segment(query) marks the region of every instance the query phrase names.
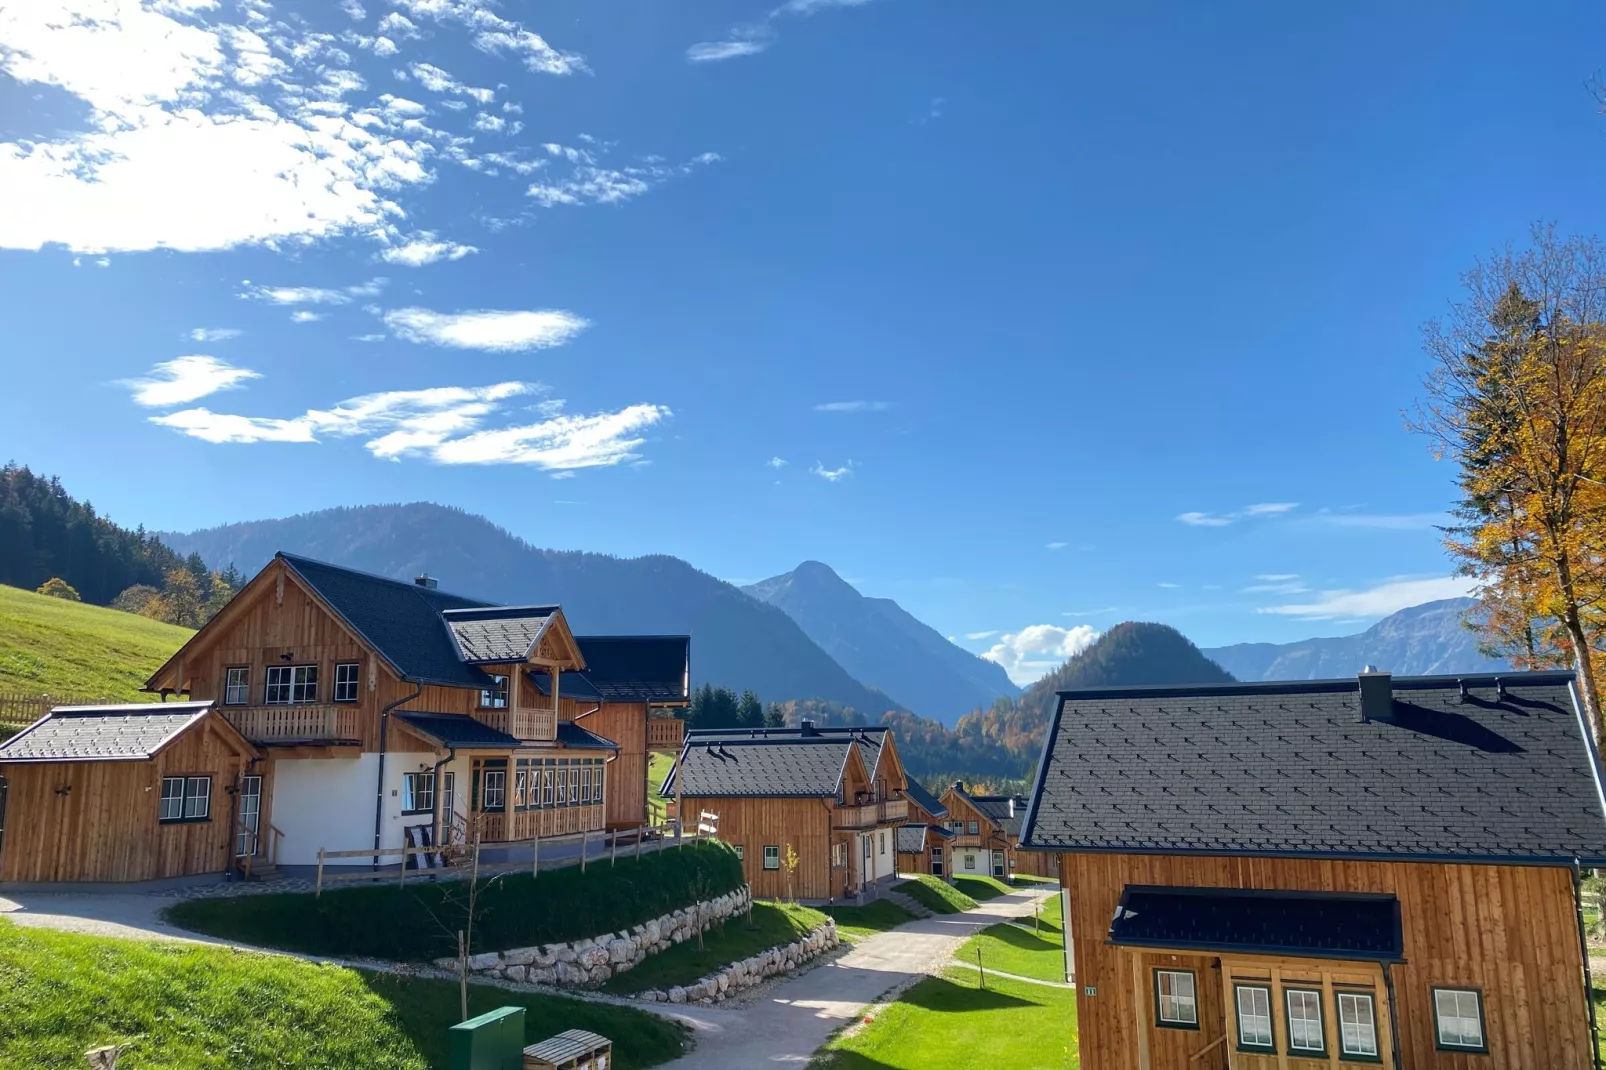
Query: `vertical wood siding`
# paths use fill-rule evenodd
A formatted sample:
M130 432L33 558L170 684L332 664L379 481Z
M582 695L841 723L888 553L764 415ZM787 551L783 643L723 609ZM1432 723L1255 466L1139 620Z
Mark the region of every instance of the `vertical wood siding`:
M719 814L719 838L730 845L743 847L743 872L756 897L784 897L788 894L785 870L763 870L763 846L779 846L783 860L788 843L800 858L791 894L800 899L822 899L841 894L846 871L830 869L831 833L829 800L811 798L687 798L683 802L688 821L694 821L702 810Z

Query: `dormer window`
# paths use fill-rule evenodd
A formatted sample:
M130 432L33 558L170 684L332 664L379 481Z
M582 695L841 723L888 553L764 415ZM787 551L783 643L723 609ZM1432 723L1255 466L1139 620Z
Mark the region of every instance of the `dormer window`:
M479 704L481 708L504 709L508 707L508 677L504 675L490 675L491 683L489 687L481 689Z

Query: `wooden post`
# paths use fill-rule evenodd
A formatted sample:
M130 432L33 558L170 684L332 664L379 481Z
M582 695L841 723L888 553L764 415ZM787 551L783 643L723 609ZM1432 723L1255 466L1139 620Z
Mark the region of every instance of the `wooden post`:
M985 970L982 959L982 950L979 945L976 952L979 975L979 986L981 990L985 990Z
M404 886L409 855L410 848L406 846L405 839L402 851L399 879L399 885Z
M318 854L317 874L315 898L321 898L321 890L323 881L324 863L324 857L325 849L320 846Z
M532 879L538 878L539 870L539 838L537 835L532 842Z
M586 867L589 841L589 832L585 831L581 833L580 852L580 869L583 875L586 871Z
M459 955L460 1005L460 1021L468 1021L467 968L467 953L465 937L463 930L458 930L457 934Z
M616 865L617 855L617 849L618 831L616 830L609 835L610 845L610 867Z

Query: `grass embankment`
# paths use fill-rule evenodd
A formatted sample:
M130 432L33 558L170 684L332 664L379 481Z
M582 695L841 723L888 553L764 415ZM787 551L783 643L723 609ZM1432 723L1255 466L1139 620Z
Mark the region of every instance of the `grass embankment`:
M698 979L720 967L768 949L800 939L825 921L825 915L816 910L796 905L754 903L751 921L739 914L704 934L704 947L700 949L695 939L689 939L659 954L651 956L632 969L614 977L601 986L604 992L623 994L694 984Z
M990 876L959 876L954 877L956 888L972 899L979 902L999 897L1016 890L999 880Z
M906 894L933 912L940 914L953 914L972 909L977 905L975 899L956 887L946 884L941 878L929 875L920 875L910 880L896 885L891 890Z
M988 977L985 990L979 987L977 971L950 970L916 984L852 1037L838 1037L820 1051L811 1066L833 1070L926 1070L933 1067L963 1067L975 1065L984 1055L986 1064L1018 1070L1075 1070L1079 1067L1075 991Z
M842 939L856 940L890 930L913 919L913 915L898 905L886 900L878 900L862 906L833 906L825 908L825 912L836 920L838 934Z
M649 754L649 764L647 794L648 819L650 824L661 825L666 822L666 801L658 795L658 790L672 767L675 759L673 754L653 752Z
M105 608L41 595L0 584L0 692L108 698L125 701L151 700L137 688L193 634L192 630Z
M518 872L480 880L472 951L502 950L570 940L625 929L697 901L730 892L743 884L740 864L730 847L713 841L665 849L639 857L591 864L583 875L576 865L543 873L537 878ZM419 880L404 885L384 884L325 891L320 899L309 893L248 895L183 901L167 909L169 920L183 928L247 944L313 954L404 961L427 960L455 953L455 933L466 924L467 882Z
M406 978L220 948L161 942L145 943L19 928L0 920L0 1066L48 1070L83 1067L85 1050L104 1044L129 1044L119 1065L130 1070L212 1070L223 1067L391 1068L422 1070L446 1066L447 1028L458 1021L458 987L452 982ZM634 1009L472 985L470 989L470 1015L512 1004L526 1007L526 1043L533 1043L568 1028L586 1028L614 1039L617 1070L655 1066L682 1054L685 1035L679 1026Z
M1064 982L1064 947L1058 898L1049 898L1038 912L1037 925L1008 923L992 926L970 938L955 955L959 962L968 967L977 964L979 951L981 965L987 969L1056 982Z

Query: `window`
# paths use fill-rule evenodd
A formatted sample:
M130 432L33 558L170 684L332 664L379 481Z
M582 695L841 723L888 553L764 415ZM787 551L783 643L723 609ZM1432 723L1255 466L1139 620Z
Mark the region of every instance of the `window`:
M952 820L948 822L948 828L956 835L962 834L964 827L964 822L957 820Z
M542 807L549 808L554 806L554 797L555 787L554 782L555 767L551 759L545 763L543 771L542 800Z
M1237 1007L1239 1046L1244 1049L1273 1051L1274 1044L1272 1018L1270 1007L1270 989L1263 986L1239 985L1234 987Z
M733 845L734 852L739 861L744 861L744 849L742 845Z
M1340 1056L1353 1056L1365 1058L1377 1058L1379 1054L1373 996L1367 993L1351 992L1339 992L1336 998L1340 1031Z
M847 867L847 844L844 840L832 844L832 867L839 869Z
M592 794L593 782L593 770L589 764L582 769L581 790L581 797L583 802L588 804L595 801Z
M209 820L211 785L213 779L209 776L191 777L163 777L159 814L159 820L164 823L179 822L196 822Z
M1433 988L1438 1048L1442 1049L1481 1052L1487 1051L1481 993L1474 989Z
M886 833L883 831L878 833L879 840L878 853L884 856L886 853L887 840L886 842Z
M359 692L360 664L353 662L348 663L336 663L335 668L333 698L334 702L358 702Z
M1157 1019L1158 1025L1175 1028L1198 1028L1198 1019L1194 975L1192 971L1169 970L1155 970Z
M968 852L964 854L964 868L968 871L974 871L976 867L975 863L976 859L974 854Z
M526 810L527 805L527 793L528 777L527 760L520 760L515 771L513 801L513 810L518 811Z
M580 768L578 762L573 762L569 770L569 795L571 803L577 805L581 803L580 790Z
M766 870L778 870L780 867L780 859L779 855L780 849L778 845L765 845L763 848L763 868Z
M872 856L872 841L870 836L865 836L862 838L863 852L863 857L868 863Z
M443 823L448 826L454 821L455 807L455 772L444 772L442 783L442 805ZM445 833L443 828L442 840L445 840Z
M979 825L977 821L969 821L967 824L967 835L978 835L979 831Z
M264 703L271 705L316 702L318 666L314 665L271 666L266 669Z
M479 704L481 708L493 708L502 709L508 707L508 677L504 675L490 675L491 686L480 691Z
M556 782L556 806L568 806L568 790L567 759L558 761L558 767L555 772Z
M483 788L482 809L488 812L499 812L505 809L506 769L486 769L483 774Z
M1287 1007L1288 1025L1288 1043L1290 1053L1307 1053L1324 1054L1326 1050L1321 1007L1320 991L1288 988L1284 990Z
M434 800L435 773L431 772L412 772L403 775L401 809L404 814L433 812Z
M249 667L231 667L226 670L226 679L224 701L225 705L246 705L249 700Z

